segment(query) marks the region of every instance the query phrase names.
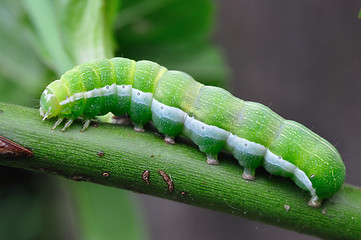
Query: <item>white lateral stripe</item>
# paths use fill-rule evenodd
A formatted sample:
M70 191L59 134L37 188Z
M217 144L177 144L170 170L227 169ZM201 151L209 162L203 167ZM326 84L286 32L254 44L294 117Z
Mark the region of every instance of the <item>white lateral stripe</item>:
M68 99L61 101L63 102L58 103L61 105L65 105L69 103L70 102L70 98L66 98Z
M82 92L74 94L71 98L72 100L71 99L72 103L74 101L79 100L83 98L84 98L84 94L85 93Z
M161 103L154 98L153 99L151 109L152 113L156 114L158 117L162 118L166 118L171 120L177 122L183 123L186 113L180 109L173 107L171 107L162 103Z
M110 86L108 85L106 86L101 88L101 92L102 96L110 96L116 94L116 89L117 91L116 85L115 83Z
M132 89L132 85L116 85L116 88L117 96L122 97L130 97L131 95Z
M295 176L303 183L310 192L312 196L316 196L316 191L313 187L311 182L305 173L297 167L291 163L287 161L282 159L281 157L276 155L269 150L268 149L265 155L265 161L273 165L279 166L281 168L285 171L292 173Z
M189 131L190 133L194 133L200 136L212 138L218 140L222 140L226 141L230 133L227 131L218 127L212 125L208 125L198 120L193 117L190 117L187 113L184 122L184 128L185 132Z
M266 154L267 148L260 144L253 142L247 140L243 138L241 138L231 133L228 138L227 141L227 143L228 147L237 151L240 151L244 153L247 153L258 156L263 156Z
M105 86L105 87L100 88L96 88L92 90L85 92L76 93L70 97L60 102L60 105L65 105L71 102L73 102L84 98L87 99L96 97L109 96L116 94L121 97L129 96L130 98L131 94L132 86L130 85L118 85L114 84ZM46 97L49 98L54 96L54 94L47 94Z
M148 92L143 92L137 89L133 88L132 89L131 99L132 103L136 103L145 105L150 106L152 102L153 96L153 94Z
M94 90L87 91L85 95L86 99L95 97L99 97L102 96L102 92L101 88L97 89L92 89Z

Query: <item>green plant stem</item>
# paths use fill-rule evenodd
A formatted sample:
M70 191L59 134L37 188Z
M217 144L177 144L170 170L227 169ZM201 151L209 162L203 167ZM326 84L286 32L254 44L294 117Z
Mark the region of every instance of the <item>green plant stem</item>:
M149 129L144 133L137 133L129 126L123 126L107 124L98 124L98 127L91 126L85 132L81 133L81 121L75 122L67 131L51 130L55 120L42 122L37 110L8 104L0 103L0 135L32 150L35 155L31 158L0 158L1 165L61 175L74 180L85 180L105 185L128 189L134 191L211 209L267 223L303 233L329 239L361 239L361 188L345 184L339 192L335 194L333 198L324 202L321 208L317 209L308 206L309 195L297 187L291 180L280 177L272 176L262 169L258 169L256 173L257 179L253 181L243 180L241 176L242 169L235 160L229 154L220 154L220 166L207 165L205 157L193 144L181 139L174 145L168 145L164 143L161 135ZM159 173L159 170L163 171L170 177L174 184L174 190L170 192L167 184ZM149 185L142 178L144 170L150 170Z

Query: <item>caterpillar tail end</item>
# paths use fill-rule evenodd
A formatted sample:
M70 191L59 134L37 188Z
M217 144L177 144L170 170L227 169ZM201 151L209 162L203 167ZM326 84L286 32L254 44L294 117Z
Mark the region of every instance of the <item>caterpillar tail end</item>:
M80 132L84 132L89 126L91 122L91 120L90 119L86 119L84 123L83 127Z
M64 126L60 131L63 132L73 123L74 119L69 119Z
M321 200L316 196L312 196L308 203L309 206L312 207L317 208L321 207L322 200Z
M242 175L243 179L248 180L255 180L255 169L247 168L245 167Z
M207 163L210 165L218 165L219 163L218 158L217 160L217 155L209 154L207 152L206 156L207 154Z
M168 144L172 144L171 145L175 144L174 137L173 136L165 135L164 142Z

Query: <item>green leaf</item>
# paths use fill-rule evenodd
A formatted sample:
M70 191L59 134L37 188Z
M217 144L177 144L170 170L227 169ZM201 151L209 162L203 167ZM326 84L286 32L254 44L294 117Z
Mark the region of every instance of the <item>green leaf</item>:
M192 39L204 39L205 34L209 33L213 26L214 10L214 6L212 2L207 0L200 0L196 1L192 0L142 0L138 1L128 0L123 2L123 7L117 20L117 35L119 39L120 46L129 46L146 43L150 44L170 42L177 42Z
M75 65L73 57L67 52L63 42L62 41L62 34L57 17L55 6L53 1L43 0L22 0L25 8L34 28L34 36L37 40L36 45L44 60L48 62L57 73L59 75L63 73L68 70Z
M30 106L37 106L38 102L37 99L48 81L55 78L38 57L32 46L33 39L30 30L24 21L24 11L18 1L1 1L0 4L0 63L0 100Z
M119 1L91 0L68 0L64 1L57 1L57 14L58 14L62 29L64 42L68 52L71 52L77 65L90 60L102 58L110 58L114 56L113 51L113 40L114 22L116 14L119 9Z
M51 67L59 76L76 65L90 60L102 58L109 58L113 56L113 32L114 20L119 7L119 1L77 0L58 0L54 1L40 0L22 0L33 27L33 33L38 51L44 60L48 62Z
M124 1L122 10L119 14L117 24L117 33L118 50L117 55L124 56L138 60L145 59L156 61L169 69L173 69L183 71L193 76L196 80L209 85L227 86L228 69L226 66L222 53L209 40L209 36L213 27L214 13L214 6L212 1L200 0L201 1L183 0L163 0L149 1L145 0L137 1L129 1Z

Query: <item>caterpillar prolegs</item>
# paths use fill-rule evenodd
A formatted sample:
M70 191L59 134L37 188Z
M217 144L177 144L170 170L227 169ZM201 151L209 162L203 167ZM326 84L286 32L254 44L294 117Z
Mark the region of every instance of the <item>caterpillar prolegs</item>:
M328 142L299 123L284 119L262 104L242 100L235 97L227 91L221 88L210 86L206 86L197 82L188 74L178 71L171 71L151 61L135 61L124 58L113 58L94 61L82 64L65 73L60 79L53 82L45 88L40 100L40 113L44 120L53 117L58 117L53 129L59 125L64 118L68 119L64 127L63 131L72 124L73 120L81 116L85 121L82 131L87 128L92 118L112 112L116 116L128 114L137 131L142 131L145 124L152 121L159 132L164 133L166 141L172 143L174 138L181 134L191 139L207 157L207 164L218 164L217 155L222 149L230 152L244 169L243 178L253 180L256 168L263 166L269 173L291 178L299 187L309 192L312 197L308 204L313 207L318 207L323 199L331 197L341 186L345 177L345 167L337 150Z

